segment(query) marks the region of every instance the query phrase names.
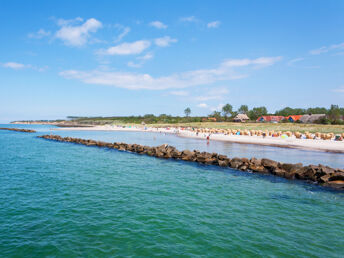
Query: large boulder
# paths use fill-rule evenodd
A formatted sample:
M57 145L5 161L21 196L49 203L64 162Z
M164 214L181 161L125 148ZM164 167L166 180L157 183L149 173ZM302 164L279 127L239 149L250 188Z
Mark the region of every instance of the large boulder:
M325 175L330 175L335 173L335 169L325 166L321 165L317 166L312 166L312 167L316 172L316 177L319 178Z
M261 160L261 164L266 168L267 168L272 171L276 169L277 167L278 169L279 163L277 162L269 159L265 159L265 158Z
M222 167L228 167L230 163L230 161L227 157L227 159L218 159L218 165Z
M210 158L206 158L204 162L205 164L212 165L218 164L217 161L217 159L212 157Z
M253 164L249 164L249 169L254 172L263 173L261 174L266 174L270 171L264 167L265 166Z
M326 183L322 184L325 186L341 190L344 190L344 181L342 180L337 180L335 181L330 181Z
M218 159L221 160L225 160L229 158L225 155L218 155Z
M344 173L334 173L330 175L329 176L329 180L327 181L344 181Z
M96 144L96 142L92 141L90 141L85 145L90 146L95 146Z
M174 159L180 159L182 155L182 153L181 152L177 150L173 150L171 153L171 157Z
M245 163L239 158L235 157L236 158L231 159L230 163L230 167L236 169L237 169L242 165Z
M196 152L195 154L195 158L197 162L202 163L206 163L207 160L212 159L212 154L205 152L200 153Z
M298 179L306 180L316 182L317 180L316 172L317 172L315 167L310 165L311 166L306 166L299 169L295 172L295 178Z
M96 145L99 147L105 147L107 143L105 142L99 141L95 143L97 144ZM81 140L82 139L78 139L79 144Z
M301 163L292 164L288 163L282 163L281 165L281 169L285 170L288 173L293 173L297 171L299 169L303 167L303 164Z
M192 152L189 150L186 150L182 151L181 155L181 159L185 161L193 161L194 157L194 152Z

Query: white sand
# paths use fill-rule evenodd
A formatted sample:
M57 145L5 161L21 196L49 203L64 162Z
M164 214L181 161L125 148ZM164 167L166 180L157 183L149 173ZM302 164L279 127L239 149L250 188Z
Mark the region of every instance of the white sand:
M286 139L283 139L279 137L272 137L268 136L264 138L261 136L228 135L221 134L211 134L210 137L210 141L214 140L231 142L247 144L252 144L272 146L280 147L295 148L331 152L344 153L344 141L323 140L305 139L297 139L294 137L290 137ZM163 128L154 128L134 127L125 127L125 128L116 126L107 125L103 126L87 127L82 127L60 128L53 130L66 130L89 131L131 131L150 132L154 132L171 133L181 137L197 138L206 141L206 137L210 134L200 133L197 136L195 132L193 132L186 130L180 130L173 128L169 129Z

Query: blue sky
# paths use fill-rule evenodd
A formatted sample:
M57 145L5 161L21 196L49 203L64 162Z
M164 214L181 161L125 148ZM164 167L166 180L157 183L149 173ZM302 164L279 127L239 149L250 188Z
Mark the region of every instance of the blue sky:
M0 4L1 35L0 46L0 122L22 119L50 119L63 118L68 115L95 116L161 114L183 115L184 108L190 107L193 115L206 115L221 108L224 103L231 103L236 110L242 103L252 107L265 105L271 113L286 106L296 107L325 106L336 104L343 106L344 96L344 1L143 1L28 1L2 0Z

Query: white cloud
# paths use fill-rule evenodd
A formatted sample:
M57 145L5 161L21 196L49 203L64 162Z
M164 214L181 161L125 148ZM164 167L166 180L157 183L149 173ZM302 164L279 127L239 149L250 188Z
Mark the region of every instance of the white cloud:
M130 61L127 63L128 67L136 68L140 68L142 65L142 63L135 63L131 61Z
M208 28L218 28L220 26L221 22L219 21L212 21L214 22L209 22L207 25Z
M318 55L320 54L330 52L328 51L340 50L344 49L344 42L339 44L334 44L330 46L324 46L320 48L316 49L310 51L309 53L313 55Z
M2 67L7 68L13 69L15 70L28 69L32 69L41 72L45 71L48 67L47 66L43 67L37 67L30 64L25 64L14 62L9 62L1 64Z
M322 48L315 49L310 51L310 54L315 55L319 55L319 54L328 52L328 48L326 47L320 47Z
M29 67L28 66L20 63L12 62L8 62L1 65L4 66L2 67L9 68L17 70L25 68Z
M170 95L181 96L188 96L189 94L189 92L185 91L173 91L169 92Z
M336 89L332 90L333 92L344 93L344 86L342 86Z
M137 59L142 60L149 60L153 58L154 57L152 53L148 53L143 56L137 57Z
M128 66L132 68L138 68L142 67L145 62L153 58L154 57L152 53L148 53L143 56L140 56L135 59L139 60L139 62L137 63L131 61L127 63Z
M195 70L177 73L166 76L154 77L146 73L142 74L129 72L113 71L105 71L99 70L87 71L69 70L61 72L60 75L68 79L76 79L88 84L92 84L105 85L135 90L139 89L158 90L173 89L178 89L201 85L205 85L214 83L218 81L222 81L238 79L247 77L247 75L239 74L233 70L233 68L244 65L242 61L233 59L222 62L217 68ZM253 68L271 65L275 63L281 59L281 57L262 57L255 59L241 59L245 61L245 65Z
M174 43L178 41L177 39L174 39L168 36L167 36L160 38L156 38L155 40L155 44L160 47L166 47L170 45L172 43Z
M61 39L66 45L75 46L81 46L86 44L90 35L90 33L94 33L99 29L102 27L102 23L99 21L93 18L89 19L82 24L73 26L72 24L76 22L81 22L82 20L81 18L77 18L73 20L64 20L60 19L57 24L61 26L61 28L56 32L55 37Z
M292 67L302 68L309 69L315 69L320 68L320 66L316 66L312 65L314 66L305 65L299 64L297 63L301 62L305 60L305 58L297 58L290 60L287 64L287 66Z
M166 29L168 26L163 23L159 21L154 21L149 24L149 25L156 28L161 29Z
M201 103L197 105L197 107L204 108L208 108L208 105L205 103Z
M122 30L122 31L117 37L114 42L116 43L120 41L131 31L130 27L126 27L119 25L116 26Z
M256 65L256 68L265 67L265 66L269 66L281 60L283 58L280 56L276 57L263 57L255 59L231 59L224 62L224 65L231 67L238 67L252 65Z
M119 45L111 47L105 50L100 50L99 52L100 54L109 55L128 55L139 54L149 47L150 47L151 44L150 41L144 40L141 40L130 43L123 43Z
M28 36L30 38L41 39L41 38L50 36L51 32L50 31L46 31L43 29L39 29L37 32L33 33L29 33Z
M196 22L199 20L194 16L190 16L188 17L184 17L180 18L180 21L185 22Z
M292 65L296 63L304 60L304 58L296 58L291 60L286 64L289 66L294 66Z

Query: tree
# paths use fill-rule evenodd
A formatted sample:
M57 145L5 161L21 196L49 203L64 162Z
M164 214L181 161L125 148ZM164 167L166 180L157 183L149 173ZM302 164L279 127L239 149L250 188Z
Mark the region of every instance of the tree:
M287 107L277 111L276 110L275 115L281 116L298 115L302 115L307 113L308 112L304 109L300 108L293 108Z
M216 118L217 121L220 121L221 119L221 112L214 110L216 111L212 111L214 112L210 114L209 117L213 117Z
M328 112L329 120L330 118L331 122L335 122L339 120L341 116L341 111L338 105L331 105L331 106Z
M263 107L256 107L249 111L248 117L249 116L251 120L255 120L259 117L264 115L268 115L266 114L268 113L266 107L262 106Z
M326 108L322 107L317 107L313 108L309 108L306 110L306 114L325 114L329 111Z
M233 110L233 109L232 105L228 104L224 105L222 108L222 112L226 120L227 120L227 118L228 114L232 114Z
M191 113L191 109L189 107L185 109L184 112L186 117L189 117Z
M248 106L246 105L241 105L239 109L238 108L238 113L242 114L246 114L248 111Z

